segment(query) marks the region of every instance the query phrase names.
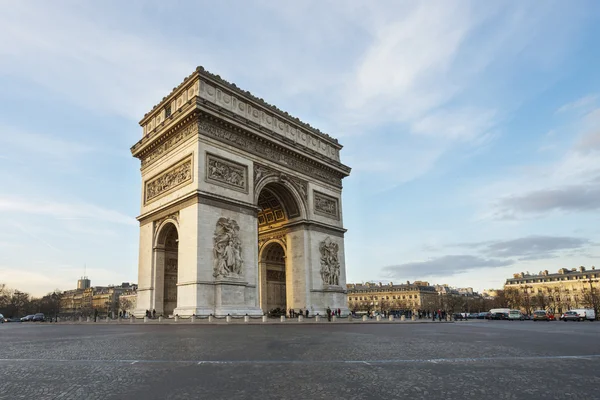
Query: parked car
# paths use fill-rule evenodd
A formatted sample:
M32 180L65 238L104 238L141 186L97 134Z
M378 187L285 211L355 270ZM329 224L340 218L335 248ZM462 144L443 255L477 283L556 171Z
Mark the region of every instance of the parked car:
M579 314L575 311L568 311L564 313L563 313L560 318L561 320L566 322L569 321L579 321L581 320Z
M508 320L509 318L509 313L507 312L493 312L495 313L491 313L489 317L490 320Z
M533 314L533 322L541 320L546 321L551 321L555 320L555 317L553 313L543 310L535 310Z
M0 315L0 323L4 323L5 322L5 318L1 313Z
M468 319L477 319L479 315L479 313L472 313L468 314Z
M45 322L45 317L43 313L37 313L33 316L32 321L36 322Z
M26 316L21 318L21 322L28 322L33 320L34 315L28 315Z
M596 317L594 309L573 309L568 311L573 311L577 313L580 318L581 321L588 320L590 321L594 321Z
M477 319L489 319L490 313L488 312L482 312L478 314Z

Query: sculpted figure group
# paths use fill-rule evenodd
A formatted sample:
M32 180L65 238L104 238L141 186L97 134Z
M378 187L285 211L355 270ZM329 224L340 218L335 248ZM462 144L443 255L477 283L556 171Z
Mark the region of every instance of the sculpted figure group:
M320 243L321 263L321 276L324 284L335 286L339 285L340 265L338 254L339 246L328 237Z
M214 268L213 277L238 277L242 272L243 264L241 242L239 235L239 227L236 221L229 218L221 217L217 222L213 240L214 242Z

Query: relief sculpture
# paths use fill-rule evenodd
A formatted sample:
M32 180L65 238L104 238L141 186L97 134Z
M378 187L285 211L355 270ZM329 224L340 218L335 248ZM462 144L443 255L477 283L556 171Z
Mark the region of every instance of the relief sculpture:
M239 277L242 272L243 265L241 241L239 235L239 227L236 221L229 218L221 217L217 222L214 237L214 247L213 251L214 255L214 277Z
M236 164L232 162L220 159L207 153L207 179L220 184L224 184L238 190L245 191L247 187L246 171L247 171L245 166Z
M321 193L314 191L314 208L316 213L335 219L339 219L338 210L338 204L337 199L331 197Z
M147 202L176 187L192 179L192 161L190 158L179 164L150 181L146 183L145 198Z
M339 286L340 264L338 257L338 252L339 248L338 244L332 241L328 236L324 241L321 242L319 248L321 255L321 275L324 285Z

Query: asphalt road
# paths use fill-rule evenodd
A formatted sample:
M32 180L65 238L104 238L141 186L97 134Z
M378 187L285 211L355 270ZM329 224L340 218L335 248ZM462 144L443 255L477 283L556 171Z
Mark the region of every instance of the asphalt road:
M7 323L0 326L0 399L329 399L471 399L600 399L600 322L540 322L471 321L452 323L402 324L351 324L325 323L317 325L118 325L92 324L72 325Z

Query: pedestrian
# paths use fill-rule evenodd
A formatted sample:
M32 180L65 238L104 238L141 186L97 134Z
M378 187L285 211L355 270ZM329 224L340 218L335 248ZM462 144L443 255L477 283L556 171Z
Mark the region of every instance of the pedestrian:
M329 306L328 306L326 310L327 315L328 317L328 321L331 321L332 313L332 311Z
M305 313L306 318L310 317L309 316L309 312L308 308L306 308Z
M155 319L156 317L156 311L157 310L153 309L152 314L152 318Z
M341 317L341 309L339 308L337 309L338 315L338 317Z
M97 322L98 310L96 309L94 309L94 322Z

